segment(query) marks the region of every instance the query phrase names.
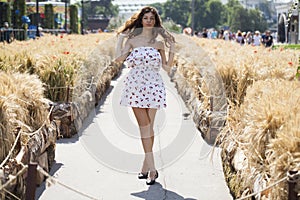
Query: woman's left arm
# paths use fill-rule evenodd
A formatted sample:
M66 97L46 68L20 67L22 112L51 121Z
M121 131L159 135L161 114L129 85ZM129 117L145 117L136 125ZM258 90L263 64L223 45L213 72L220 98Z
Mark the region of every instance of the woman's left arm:
M170 45L169 51L168 55L169 53L168 57L167 66L170 68L174 67L173 66L174 57L175 53L175 44L173 41Z
M162 59L162 68L169 74L171 73L171 69L173 64L174 56L174 54L175 44L173 43L172 42L168 53L168 58L167 60L165 51L164 44L162 41L159 45L159 51L161 55Z

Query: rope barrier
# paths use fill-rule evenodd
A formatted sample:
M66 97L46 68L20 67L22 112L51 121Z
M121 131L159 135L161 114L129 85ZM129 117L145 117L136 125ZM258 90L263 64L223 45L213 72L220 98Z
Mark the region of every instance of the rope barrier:
M24 165L22 169L19 171L18 172L14 177L8 180L5 184L1 185L0 186L0 191L2 191L4 189L12 182L13 182L20 174L21 176L28 167L27 165Z
M13 145L5 159L3 160L0 166L0 168L3 168L4 164L5 164L12 154L20 137L22 130L20 130L15 140Z
M18 200L22 200L21 199L9 191L3 188L3 191L7 193L13 197Z
M19 139L21 135L22 132L23 134L31 136L36 134L37 133L43 128L50 116L54 107L55 106L52 106L49 112L45 121L44 121L42 126L38 129L35 131L31 133L27 133L22 131L23 130L20 130L15 140L13 145L5 159L4 159L0 165L0 168L3 168L4 165L10 157L14 150Z
M98 200L100 199L91 196L71 187L61 182L55 178L53 177L49 174L41 167L38 164L37 170L43 174L45 176L51 180L49 181L55 182L53 183L57 183L62 186L74 192L90 199L94 200Z
M56 89L67 89L68 88L68 86L55 87L51 87L48 85L47 84L47 89L53 89L51 90ZM69 89L73 89L76 87L69 87L69 88Z
M43 123L41 127L40 127L35 131L31 133L22 132L26 135L31 136L36 134L37 133L43 128L47 121L50 117L51 114L54 107L55 106L51 106L50 110L47 116L47 117Z
M287 176L279 180L265 188L257 192L247 195L247 196L236 199L237 200L242 200L252 197L261 193L262 192L267 190L280 183L286 180L287 180L288 177Z

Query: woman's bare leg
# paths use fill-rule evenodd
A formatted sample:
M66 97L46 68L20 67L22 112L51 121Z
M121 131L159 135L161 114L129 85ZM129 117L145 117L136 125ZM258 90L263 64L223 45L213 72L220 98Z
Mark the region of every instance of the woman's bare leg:
M142 172L144 173L150 171L155 171L154 160L152 147L153 147L154 134L153 129L153 125L156 111L155 109L141 108L132 108L140 129L141 138L143 147L145 154L145 158L143 163Z
M150 120L150 129L151 145L151 150L153 150L154 138L154 123L157 109L150 108L146 111L148 111L148 116ZM150 168L150 173L149 177L152 179L154 179L154 178L156 174L156 170L151 170Z
M150 133L152 141L152 147L153 149L154 139L154 123L157 109L150 108L146 111L148 111L148 116L150 120Z

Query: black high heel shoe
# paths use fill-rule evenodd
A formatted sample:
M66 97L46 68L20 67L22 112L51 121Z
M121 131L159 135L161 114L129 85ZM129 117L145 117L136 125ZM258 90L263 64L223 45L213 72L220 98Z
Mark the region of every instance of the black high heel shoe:
M148 172L144 173L142 172L138 174L138 179L147 179L148 177L149 172L148 174Z
M158 171L157 170L155 171L156 173L154 177L154 179L152 179L149 177L147 178L146 183L148 185L153 185L156 181L156 180L158 177ZM149 174L150 176L150 173Z

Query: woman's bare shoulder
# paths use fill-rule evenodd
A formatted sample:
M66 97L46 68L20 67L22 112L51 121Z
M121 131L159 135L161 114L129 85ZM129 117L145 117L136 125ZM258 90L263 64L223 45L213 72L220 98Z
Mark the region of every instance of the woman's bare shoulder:
M165 48L164 43L163 41L156 41L156 45L155 45L157 49L162 50L166 49Z

